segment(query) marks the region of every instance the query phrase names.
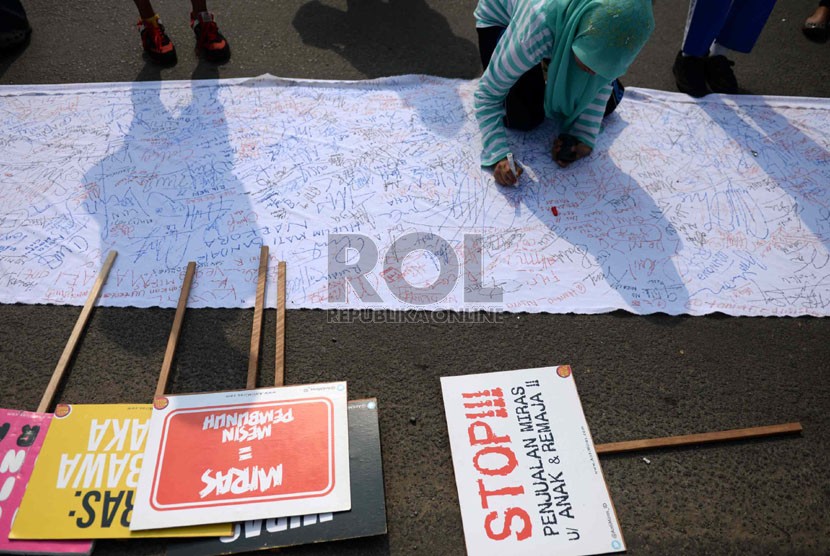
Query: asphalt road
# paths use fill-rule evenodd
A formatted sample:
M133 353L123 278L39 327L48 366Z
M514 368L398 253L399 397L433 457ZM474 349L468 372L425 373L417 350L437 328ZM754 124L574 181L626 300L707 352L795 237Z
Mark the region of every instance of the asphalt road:
M604 471L631 555L768 554L830 554L830 411L830 381L825 374L830 355L830 323L827 319L637 316L620 312L602 315L509 315L499 324L328 324L323 311L295 310L287 314L286 380L290 383L348 380L351 398L376 396L379 401L389 527L388 536L287 549L284 554L463 554L464 544L440 392L439 376L571 363L576 375L586 415L596 443L797 421L804 425L803 436L601 458ZM232 61L219 68L199 63L194 55L185 2L160 1L155 4L180 52L177 66L162 71L144 64L134 23L138 16L131 2L25 2L35 32L27 49L0 60L0 84L62 83L256 76L260 74L323 79L360 79L412 72L472 79L480 74L472 13L475 1L402 0L209 2L233 48ZM60 397L74 403L139 402L151 399L174 310L98 308ZM813 0L788 0L778 4L753 54L737 58L736 72L744 90L769 95L830 96L830 44L809 44L798 27L817 3ZM81 308L77 307L0 305L0 406L35 409ZM170 387L173 393L244 388L252 314L250 310L189 310ZM670 68L682 35L686 7L684 2L657 2L655 34L624 80L629 85L675 90ZM95 554L162 554L162 541L99 542ZM273 373L274 334L266 335L263 378ZM274 330L274 310L266 312L266 331Z

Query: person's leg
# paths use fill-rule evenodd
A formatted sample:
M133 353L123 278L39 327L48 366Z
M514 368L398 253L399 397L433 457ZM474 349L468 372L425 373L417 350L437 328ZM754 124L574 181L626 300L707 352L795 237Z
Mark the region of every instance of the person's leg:
M150 0L133 0L139 12L140 17L145 20L153 18L155 15L155 11L152 6Z
M709 93L709 89L706 83L704 60L708 53L711 45L720 32L728 16L732 2L728 0L691 0L690 2L683 42L672 69L679 90L694 97L702 97Z
M611 84L612 91L607 102L603 117L603 118L607 117L614 112L623 98L625 89L620 79L615 79Z
M707 55L712 44L721 31L729 16L731 6L733 2L729 0L691 0L687 20L685 33L681 51L685 56L702 57Z
M222 63L227 61L230 57L230 50L229 45L224 36L220 33L214 17L212 13L208 12L206 0L191 0L192 9L191 16L191 26L197 39L197 52L209 61L216 63Z
M757 41L775 5L776 0L734 0L727 19L715 40L715 44L741 53L749 53Z
M727 58L731 51L750 53L774 7L776 0L734 0L726 21L711 47L709 56L705 62L705 71L706 81L710 89L715 93L735 94L739 92L737 80L732 69L735 63Z
M171 65L176 63L177 57L174 45L164 30L164 26L160 23L158 14L156 14L150 0L134 0L141 19L138 24L142 42L142 47L149 58L155 62L162 65Z
M505 127L526 131L536 127L544 121L544 97L545 83L543 71L541 65L537 65L523 75L511 88L507 96L505 103L506 114L504 120ZM477 28L480 57L483 69L487 68L497 45L504 31L502 27Z
M506 127L523 131L529 131L540 125L545 119L544 103L545 81L542 68L539 63L523 75L509 91L506 101L506 110L505 123Z
M496 47L501 37L505 30L503 27L487 27L483 28L477 27L476 29L478 37L479 51L483 70L485 70L489 64Z

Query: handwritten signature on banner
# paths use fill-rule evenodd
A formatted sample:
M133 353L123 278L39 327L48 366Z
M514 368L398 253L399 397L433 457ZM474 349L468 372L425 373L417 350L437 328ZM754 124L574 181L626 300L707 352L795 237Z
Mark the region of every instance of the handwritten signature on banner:
M497 188L487 170L479 167L480 137L471 106L475 82L413 76L357 83L294 82L272 79L124 84L101 89L61 88L38 95L8 87L0 95L0 127L8 132L0 141L0 279L2 302L82 304L94 280L104 252L116 248L121 256L102 297L103 305L174 307L188 260L200 265L189 303L195 307L250 307L255 299L258 247L268 245L275 260L289 260L288 307L480 310L466 302L463 272L453 273L453 288L446 296L396 299L383 259L397 239L409 233L432 233L446 241L459 261L465 261L465 234L481 237L481 287L502 288L503 299L484 308L512 311L597 313L621 308L637 313L665 313L769 315L830 315L830 153L830 101L791 107L796 101L755 97L738 101L693 101L673 94L632 88L618 114L609 117L591 158L564 171L553 164L547 150L556 125L549 122L534 132L509 135L516 157L527 171L518 189ZM352 234L369 240L378 254L376 265L360 270L381 301L368 305L351 289L345 304L331 303L330 234ZM423 250L407 256L394 280L404 280L415 292L436 282L445 261Z

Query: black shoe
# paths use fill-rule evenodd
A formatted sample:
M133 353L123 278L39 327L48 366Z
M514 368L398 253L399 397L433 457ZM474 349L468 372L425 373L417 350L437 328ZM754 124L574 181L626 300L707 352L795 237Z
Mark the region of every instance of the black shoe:
M710 92L706 84L704 57L683 56L682 51L678 53L672 69L678 89L682 92L694 97L702 97L706 95Z
M230 57L230 48L228 42L219 30L212 13L207 12L191 13L191 26L195 34L197 42L196 50L203 57L210 62L219 64L227 62Z
M151 60L160 65L169 66L175 65L177 61L177 56L175 48L165 31L164 27L160 22L158 13L148 20L140 19L137 24L140 34L143 49L146 54Z
M30 38L32 31L31 26L30 28L15 30L5 31L0 31L0 52L5 51L10 51L27 44Z
M823 1L813 14L805 20L802 26L802 31L809 40L820 43L825 43L828 39L828 25L830 18L830 6L825 6Z
M705 62L705 73L706 81L712 91L716 93L733 94L738 94L738 84L734 73L732 67L735 63L722 55L706 57Z
M805 22L802 28L803 34L811 41L819 43L825 43L828 39L828 29L827 24L823 23Z

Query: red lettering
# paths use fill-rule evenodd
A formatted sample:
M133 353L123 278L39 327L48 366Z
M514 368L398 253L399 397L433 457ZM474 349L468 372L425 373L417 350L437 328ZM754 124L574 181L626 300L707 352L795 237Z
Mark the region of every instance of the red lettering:
M491 391L489 390L484 390L479 392L471 393L462 393L462 398L487 397L493 396L498 397L503 397L503 392L501 388L496 388Z
M501 446L496 447L489 447L483 448L476 453L473 458L473 465L481 474L490 476L497 475L503 476L509 474L514 470L518 463L517 459L513 451L509 447ZM481 466L479 462L480 458L489 454L497 454L506 458L506 462L500 468L485 467Z
M532 534L532 524L529 516L523 508L511 507L504 510L504 522L501 532L494 532L492 528L493 523L498 517L498 513L494 511L489 513L485 518L484 526L487 536L491 539L500 541L509 537L513 531L511 527L513 518L518 518L522 521L523 526L520 530L516 532L516 539L520 541L527 540Z
M477 419L490 417L507 418L508 414L505 409L500 409L496 410L492 410L484 412L474 413L468 413L464 415L469 419Z
M468 426L468 434L470 445L504 443L510 443L510 436L497 436L494 434L492 429L488 424L481 421L477 421ZM480 439L476 433L477 428L483 429L485 436Z
M466 399L479 398L492 398L479 401L464 402L465 409L478 409L495 408L488 411L482 411L475 413L466 413L465 416L469 419L475 419L489 417L507 418L508 414L505 408L505 403L503 397L503 392L501 388L495 388L491 390L483 390L479 392L467 393L462 393L462 397Z
M477 482L479 487L479 493L481 500L481 505L483 509L489 509L488 498L491 496L515 496L523 494L524 490L523 486L511 487L507 487L491 491L486 490L483 480L479 479Z

